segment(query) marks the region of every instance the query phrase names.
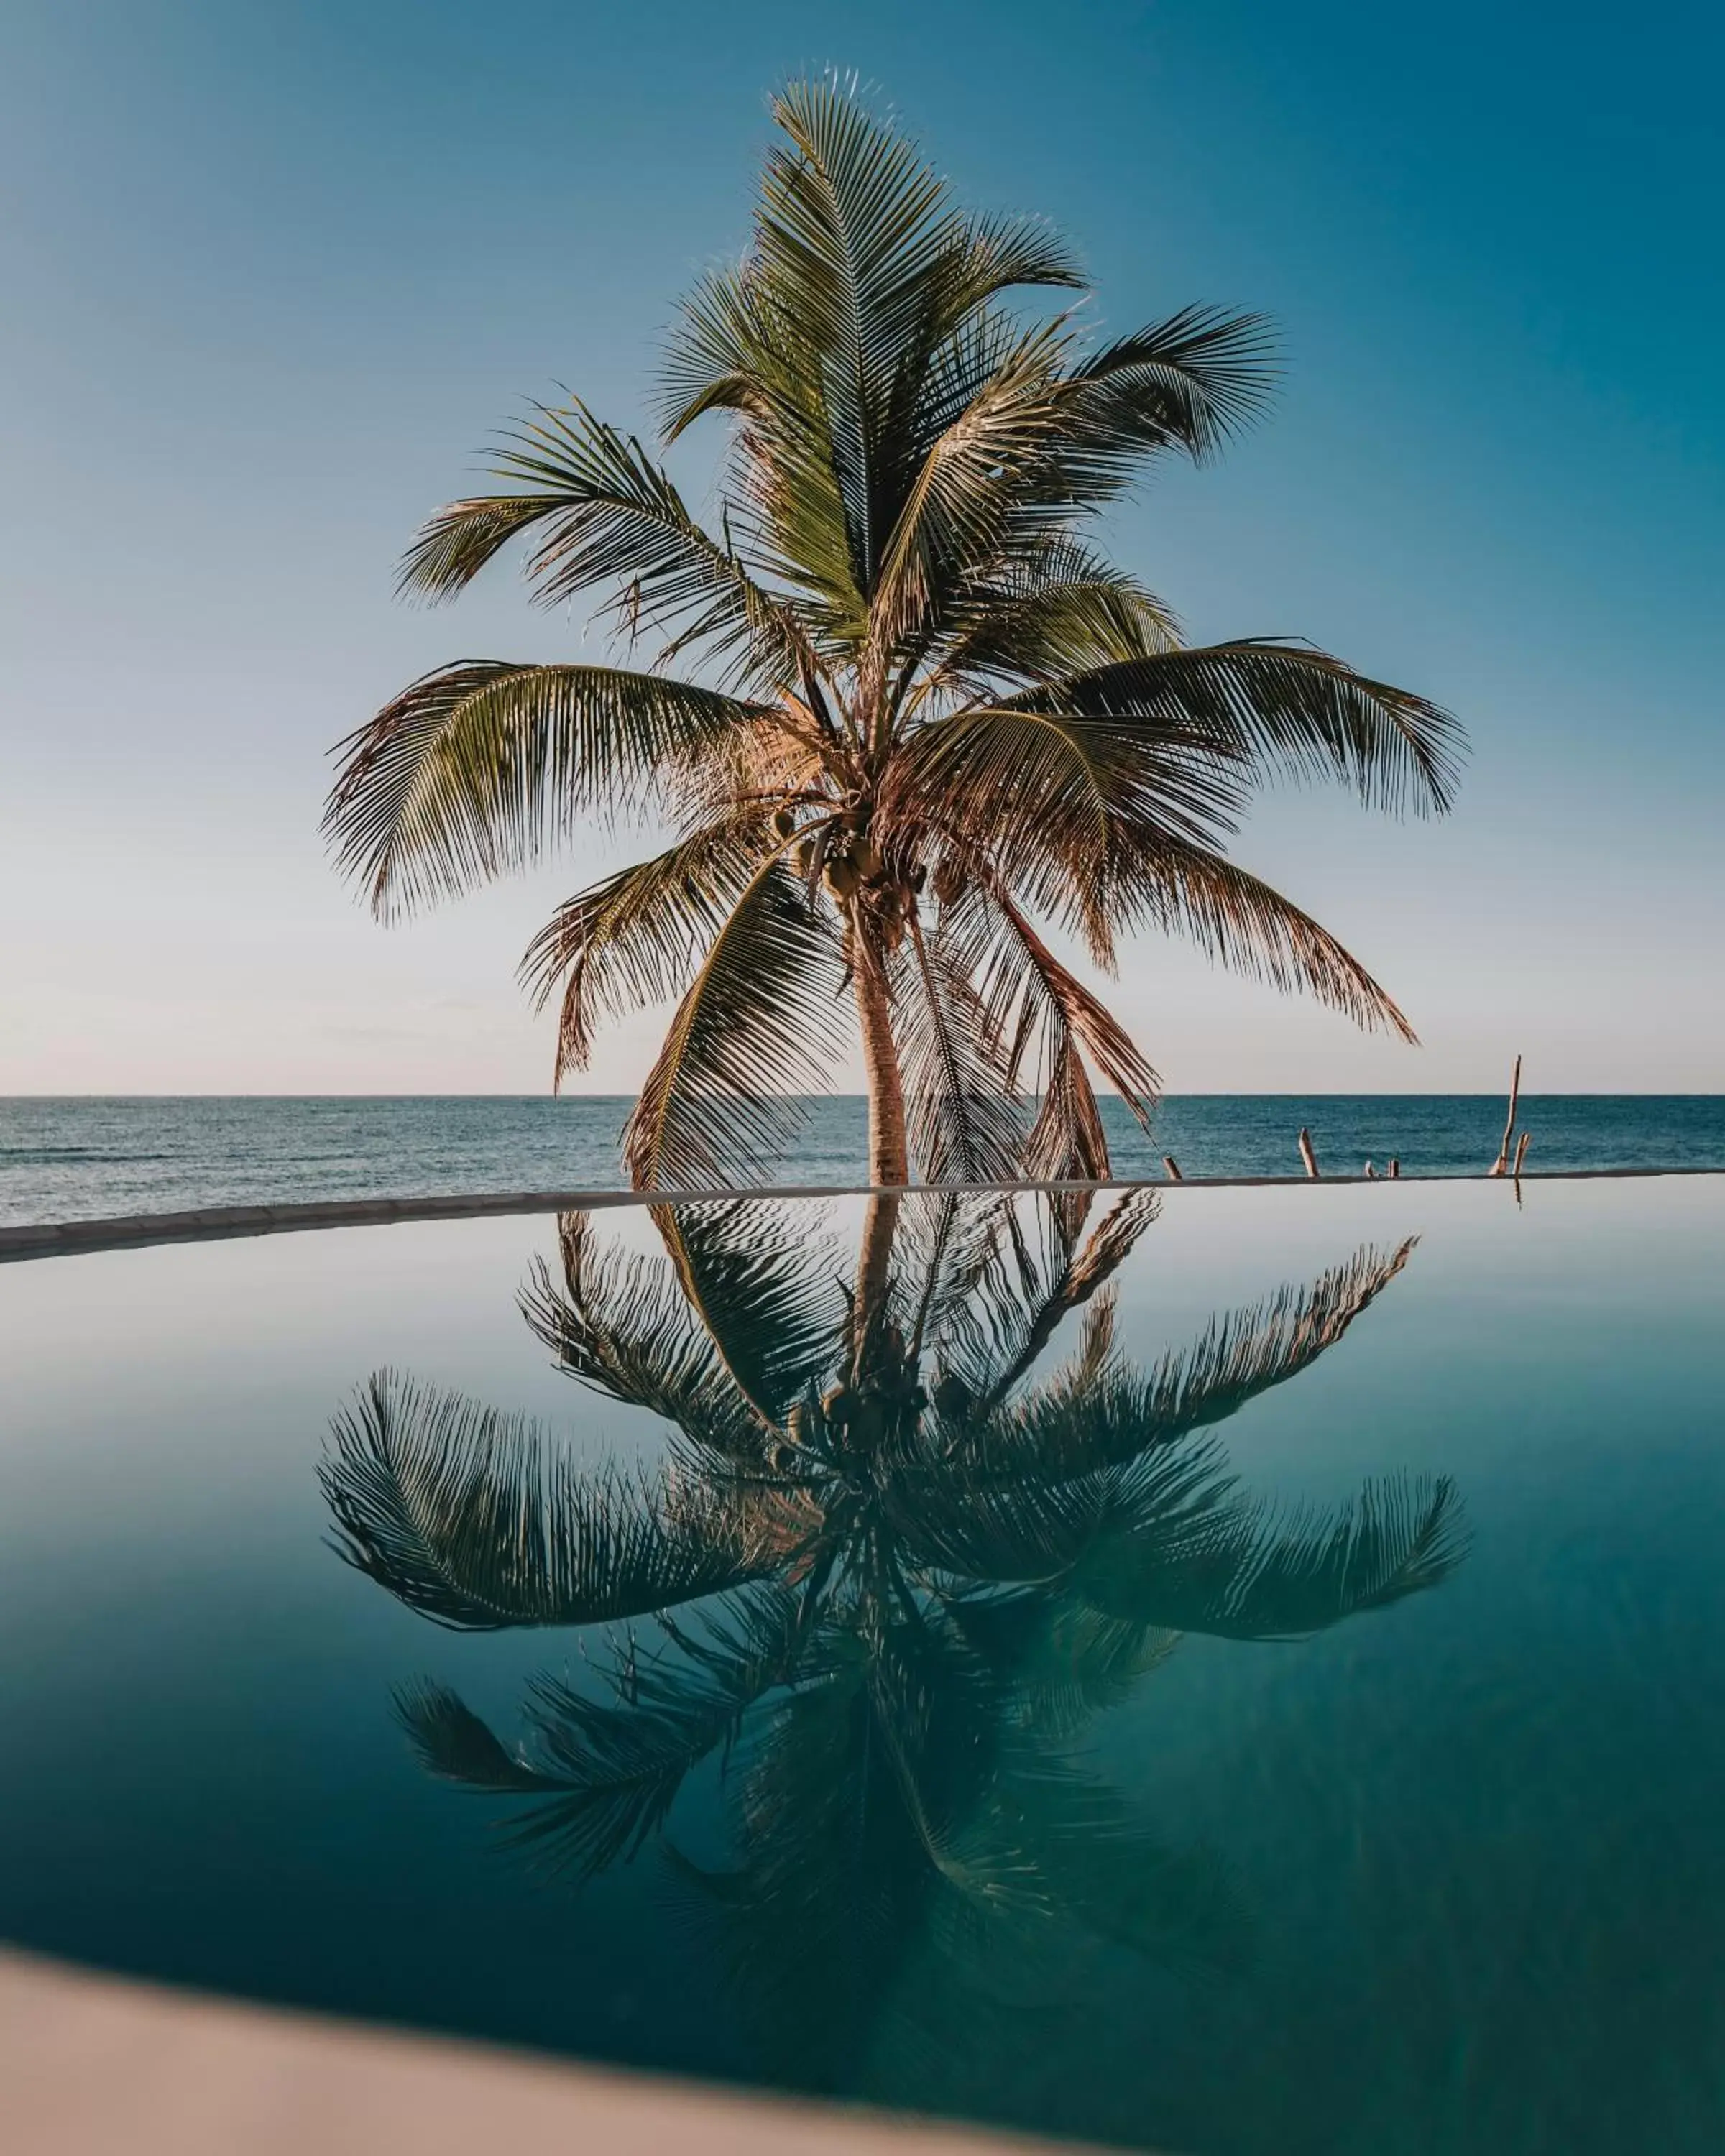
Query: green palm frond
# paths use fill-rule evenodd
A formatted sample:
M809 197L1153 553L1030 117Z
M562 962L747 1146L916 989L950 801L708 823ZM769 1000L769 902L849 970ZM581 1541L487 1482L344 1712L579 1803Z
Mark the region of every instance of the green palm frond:
M418 533L402 566L401 589L439 600L463 589L511 539L531 530L537 541L526 570L542 603L557 606L595 587L610 587L632 639L644 629L672 630L706 643L716 657L737 663L740 677L759 690L793 686L814 654L791 607L756 580L732 548L711 536L690 512L670 477L642 449L572 398L563 410L536 406L536 417L506 436L511 445L492 467L492 476L514 484L511 493L459 501L441 509Z
M1336 1343L1404 1267L1418 1239L1409 1239L1391 1251L1368 1245L1306 1287L1287 1286L1263 1302L1216 1317L1192 1346L1167 1353L1147 1373L1130 1368L1115 1350L1111 1322L1091 1323L1074 1363L1013 1398L1013 1389L1044 1352L1059 1318L1096 1291L1090 1279L1046 1302L1018 1354L1003 1368L992 1389L976 1394L964 1415L942 1418L937 1472L960 1481L1045 1481L1081 1477L1127 1464L1153 1447L1164 1447L1230 1419L1254 1399L1300 1373Z
M1158 1075L1106 1007L1052 952L1002 886L987 870L941 916L940 937L953 945L952 963L971 983L990 1037L1008 1044L1007 1083L1016 1086L1026 1072L1042 1103L1023 1148L1025 1173L1035 1180L1103 1179L1110 1171L1110 1159L1086 1059L1086 1055L1145 1129L1162 1091Z
M1231 835L1245 792L1234 754L1188 728L1021 708L1014 704L973 707L922 728L904 745L887 779L885 808L894 819L932 822L941 832L960 872L986 863L1040 910L1070 914L1083 922L1105 963L1111 956L1107 901L1128 847L1134 860L1165 847L1216 845Z
M841 1038L834 1000L845 983L838 931L775 857L757 870L715 938L676 1011L661 1053L644 1084L624 1134L625 1158L637 1188L723 1187L736 1171L766 1180L772 1163L802 1127L806 1113L792 1096L821 1089Z
M603 666L519 665L495 660L462 662L422 677L336 747L343 760L324 818L342 871L359 883L380 916L424 905L533 864L574 837L588 812L624 801L632 789L644 804L671 762L717 747L755 714L730 697L691 685Z
M1119 918L1127 925L1147 922L1182 934L1219 964L1289 994L1303 991L1368 1031L1384 1030L1414 1045L1419 1038L1401 1009L1361 963L1312 916L1266 883L1216 852L1194 846L1159 848L1120 877L1115 895Z
M1147 1537L1153 1525L1170 1539L1194 1532L1192 1524L1230 1499L1234 1486L1213 1447L1201 1444L1141 1450L1122 1464L1081 1474L1030 1477L978 1473L942 1462L918 1475L901 1474L882 1502L892 1526L917 1563L944 1582L1055 1588L1070 1582L1099 1549L1111 1548L1137 1530ZM1107 1613L1138 1614L1136 1604L1130 1612L1090 1597ZM1143 1622L1163 1625L1163 1619L1146 1613Z
M882 544L871 589L871 629L877 642L888 650L918 641L933 621L947 618L977 564L993 562L1008 552L1029 501L1050 521L1067 507L1058 478L1042 476L1055 441L1061 357L1070 340L1060 325L1033 326L1009 349L922 454Z
M968 692L988 702L998 685L1051 680L1176 649L1182 641L1174 616L1153 593L1077 541L1068 538L1047 547L1033 562L1004 564L1004 572L967 588L955 608L947 649L937 666L916 693L916 701L945 690Z
M912 1155L926 1183L975 1183L1014 1180L1020 1171L1025 1128L998 1037L991 1039L983 1011L968 976L953 963L950 947L939 938L927 938L913 917L894 982Z
M1160 1195L1154 1188L1140 1187L1122 1193L1081 1244L1081 1218L1069 1227L1057 1202L1039 1203L1033 1215L1041 1248L1033 1252L1024 1241L1017 1208L1004 1208L1001 1216L1016 1266L1002 1264L979 1269L967 1286L968 1306L953 1313L941 1336L942 1363L962 1380L962 1393L953 1409L939 1408L942 1447L966 1453L969 1428L989 1425L1009 1396L1047 1349L1065 1320L1101 1291L1159 1212Z
M998 1672L1014 1703L1014 1711L1032 1738L1070 1745L1084 1737L1098 1715L1125 1702L1178 1647L1180 1635L1107 1616L1060 1596L1029 1591L1010 1595L954 1599L949 1614L967 1641Z
M721 927L766 858L776 852L760 808L751 805L685 834L664 852L614 875L564 902L529 947L519 969L539 1009L562 987L555 1081L588 1067L596 1026L638 1008L680 994L706 946Z
M1207 742L1239 762L1301 779L1338 779L1382 809L1445 810L1457 784L1460 733L1453 716L1426 699L1358 675L1332 655L1296 641L1258 639L1157 653L1077 675L1012 700L1029 709L1050 705L1076 716L1099 721L1137 721L1150 735L1170 728Z
M1109 455L1144 456L1172 449L1205 461L1267 407L1276 381L1276 339L1264 316L1190 305L1096 352L1076 369L1068 409L1081 444Z
M655 1480L614 1468L593 1471L552 1445L538 1424L380 1371L331 1425L332 1445L318 1471L343 1558L413 1608L452 1629L470 1630L607 1622L695 1600L768 1573L780 1554L754 1545L747 1519L719 1489L685 1473Z

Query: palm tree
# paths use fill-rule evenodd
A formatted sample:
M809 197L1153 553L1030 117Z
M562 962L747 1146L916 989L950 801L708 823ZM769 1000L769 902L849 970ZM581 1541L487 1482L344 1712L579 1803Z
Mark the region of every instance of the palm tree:
M1086 1232L1092 1198L901 1196L872 1224L877 1295L860 1299L804 1217L754 1203L655 1213L669 1262L603 1246L586 1215L562 1222L561 1281L541 1266L522 1301L528 1321L572 1377L670 1423L672 1455L657 1476L573 1463L527 1422L382 1372L337 1420L322 1471L342 1556L416 1610L453 1630L601 1626L600 1692L547 1675L529 1692L526 1743L511 1748L446 1685L426 1681L399 1695L400 1714L424 1765L454 1785L522 1801L511 1837L556 1868L585 1880L655 1844L788 2074L817 2087L850 2086L886 2000L906 2002L905 1958L936 1943L942 1959L910 2016L919 2025L1007 1965L1046 1982L1085 1945L1124 1944L1185 1968L1229 1966L1241 1950L1243 1912L1212 1853L1168 1849L1078 1751L1093 1717L1124 1697L1192 1631L1245 1641L1304 1635L1437 1584L1463 1548L1457 1494L1448 1481L1379 1482L1337 1511L1286 1512L1245 1493L1208 1432L1330 1349L1400 1270L1410 1250L1362 1250L1309 1286L1218 1320L1187 1351L1137 1371L1114 1343L1111 1277L1156 1214L1156 1194L1137 1190ZM734 1798L734 1863L697 1866L667 1828L678 1794L701 1762L721 1758ZM1034 1369L1066 1318L1080 1327L1070 1358L1040 1379Z
M664 442L718 412L731 430L716 530L702 525L648 449L572 400L519 426L492 471L503 490L439 510L406 555L402 588L434 601L457 593L513 538L530 536L527 579L547 604L593 593L620 643L656 640L649 666L465 660L421 677L347 740L325 819L342 865L384 918L536 862L596 812L642 811L675 832L665 850L568 899L531 944L521 970L542 1004L561 992L556 1079L585 1067L599 1024L641 1004L676 998L674 1018L624 1133L629 1174L644 1188L758 1181L798 1127L794 1095L826 1085L846 1044L843 992L852 992L869 1093L870 1182L1104 1178L1110 1170L1093 1073L1147 1120L1158 1082L1145 1056L1046 940L1056 929L1111 971L1122 937L1145 925L1189 935L1216 959L1413 1040L1389 995L1317 921L1226 856L1250 789L1269 777L1337 778L1381 807L1446 808L1460 739L1446 714L1303 643L1261 638L1189 647L1168 608L1086 536L1098 515L1159 457L1210 458L1263 403L1272 371L1260 319L1192 306L1107 344L1087 341L1073 312L1029 313L1015 295L1083 288L1073 253L1041 222L963 213L917 150L831 82L785 90L745 259L703 278L683 305L660 382Z

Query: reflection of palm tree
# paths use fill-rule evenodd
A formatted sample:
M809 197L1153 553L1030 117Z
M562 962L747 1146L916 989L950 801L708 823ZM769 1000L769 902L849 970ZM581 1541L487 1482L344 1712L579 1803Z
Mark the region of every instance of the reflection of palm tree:
M1332 1346L1408 1258L1366 1250L1303 1290L1215 1322L1187 1352L1135 1370L1116 1348L1111 1276L1156 1210L1153 1194L1128 1194L1086 1235L1091 1199L916 1195L875 1201L853 1287L802 1217L752 1203L654 1214L670 1262L603 1246L587 1216L565 1217L561 1281L543 1266L523 1298L526 1317L572 1375L673 1425L670 1461L655 1474L576 1466L527 1422L380 1373L338 1422L323 1476L346 1558L418 1610L454 1629L607 1625L603 1697L546 1676L530 1692L526 1743L511 1752L451 1690L429 1682L403 1696L400 1710L424 1764L459 1785L532 1799L511 1830L559 1866L590 1876L657 1839L803 2081L842 2080L890 1989L903 1988L906 1941L990 1948L965 1965L1001 1967L997 1933L1025 1926L1045 1944L1086 1934L1212 1965L1238 1947L1238 1922L1214 1861L1157 1847L1124 1801L1075 1756L1086 1726L1192 1630L1244 1640L1302 1635L1438 1582L1462 1548L1456 1494L1448 1481L1378 1483L1335 1512L1286 1512L1245 1493L1208 1430ZM663 1832L691 1771L716 1757L737 1794L734 1865L700 1869ZM1073 1354L1035 1383L1029 1373L1065 1317L1082 1313Z

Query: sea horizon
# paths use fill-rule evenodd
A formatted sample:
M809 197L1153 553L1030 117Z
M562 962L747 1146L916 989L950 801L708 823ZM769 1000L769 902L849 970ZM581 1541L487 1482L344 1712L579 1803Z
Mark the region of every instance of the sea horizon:
M0 1224L11 1226L207 1207L555 1189L601 1191L625 1187L619 1140L634 1096L619 1094L224 1094L0 1095ZM1114 1174L1122 1180L1165 1179L1167 1157L1189 1178L1301 1175L1299 1132L1307 1129L1321 1170L1335 1175L1386 1172L1392 1160L1405 1175L1481 1175L1491 1167L1503 1134L1505 1094L1312 1093L1167 1094L1143 1131L1117 1100L1101 1103ZM1725 1094L1522 1093L1519 1109L1532 1172L1725 1167ZM788 1185L847 1187L865 1180L866 1100L859 1094L794 1096L802 1132L760 1180Z

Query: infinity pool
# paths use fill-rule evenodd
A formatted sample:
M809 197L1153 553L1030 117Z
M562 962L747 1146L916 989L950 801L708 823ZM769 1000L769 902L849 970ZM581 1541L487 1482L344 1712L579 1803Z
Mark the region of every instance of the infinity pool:
M1725 2146L1725 1178L1637 1182L1166 1189L1094 1197L796 1202L396 1226L44 1260L0 1270L0 1938L170 1981L683 2073L817 2092L1194 2156L1491 2156Z

